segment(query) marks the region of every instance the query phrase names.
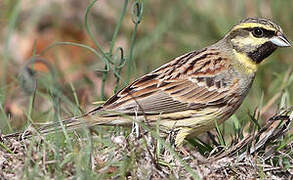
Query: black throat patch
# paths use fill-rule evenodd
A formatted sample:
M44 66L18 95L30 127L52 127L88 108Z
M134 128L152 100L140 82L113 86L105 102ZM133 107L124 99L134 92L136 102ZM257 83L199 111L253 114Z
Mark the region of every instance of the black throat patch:
M267 42L263 44L260 47L256 48L256 50L252 52L247 52L248 57L250 57L254 62L258 63L262 62L265 58L272 54L277 48L278 47L271 42Z

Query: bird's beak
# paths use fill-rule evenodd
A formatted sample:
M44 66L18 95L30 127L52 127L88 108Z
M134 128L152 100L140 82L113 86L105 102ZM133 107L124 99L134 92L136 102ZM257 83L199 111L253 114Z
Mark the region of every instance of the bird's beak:
M291 47L291 45L288 39L280 32L279 31L276 35L271 38L270 39L271 42L279 47Z

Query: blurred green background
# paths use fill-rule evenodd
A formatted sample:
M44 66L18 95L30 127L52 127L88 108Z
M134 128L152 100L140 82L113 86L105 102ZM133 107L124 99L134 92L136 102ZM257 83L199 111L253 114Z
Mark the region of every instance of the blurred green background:
M50 0L46 1L34 0L1 0L0 5L0 67L0 128L3 133L11 132L24 127L28 121L37 122L51 121L57 115L63 118L79 114L93 107L93 102L107 99L113 94L117 80L111 70L107 75L100 70L104 68L103 60L86 49L68 45L55 46L42 52L54 42L72 42L84 44L97 49L95 44L86 31L84 24L84 16L90 1L86 0ZM289 40L293 38L293 0L250 0L246 1L220 0L191 0L159 1L155 0L141 1L143 5L142 19L138 25L136 35L135 30L133 7L135 9L134 1L128 1L124 19L119 21L124 6L127 1L107 0L99 0L92 8L89 14L88 23L95 39L106 54L111 50L111 42L114 42L113 52L108 55L115 63L119 65L119 52L117 48L122 47L126 63L122 63L121 77L118 89L124 87L126 83L160 66L173 58L192 50L200 49L213 43L222 38L231 27L245 17L267 17L271 19L282 27ZM233 118L226 123L231 128L235 119L247 122L250 116L258 107L263 120L276 112L280 104L292 105L292 98L293 88L290 84L293 78L291 74L293 61L292 47L278 50L264 62L258 73L252 89L241 108ZM28 70L26 64L32 56L41 53L44 60L29 66L33 71ZM115 27L121 21L121 26L116 39L112 40ZM101 97L101 91L105 92L105 98ZM49 63L54 70L47 67ZM103 78L106 82L103 89Z
M216 142L209 142L210 138L201 137L204 143L196 139L190 139L184 146L191 154L186 156L181 149L174 150L157 138L158 134L151 132L153 136L150 141L144 135L137 139L130 134L131 128L97 126L91 129L83 128L77 133L68 133L64 131L46 136L35 136L28 140L19 142L12 138L2 141L2 134L25 130L33 123L55 121L82 114L108 98L116 91L124 87L130 82L178 56L190 51L203 48L221 39L234 24L247 17L268 17L281 26L289 40L293 40L293 0L164 0L135 1L131 0L98 0L94 5L88 0L0 0L0 170L0 175L7 179L14 177L18 179L31 179L49 177L53 179L102 179L138 177L138 179L155 178L154 174L159 173L161 178L178 179L192 175L196 178L197 171L207 171L221 169L219 173L226 174L228 165L232 170L228 173L250 175L243 168L238 172L229 156L225 157L214 166L203 169L198 165L202 162L202 156L209 157L213 153L233 147L233 142L243 142L243 137L254 136L257 122L261 124L282 108L291 107L293 102L293 73L293 57L292 48L279 49L264 62L260 68L252 88L244 102L236 114L220 126L221 132L216 133ZM253 158L249 158L249 164L236 160L234 161L242 166L250 166L258 174L257 178L265 178L263 169L268 168L269 178L273 177L271 170L283 172L292 172L291 135L281 137L281 141L275 141L271 146L277 150L270 160L253 153ZM105 61L109 64L111 70L105 71ZM267 164L265 160L270 164L275 163L275 167ZM90 4L94 6L88 12ZM142 130L151 131L142 126ZM256 162L252 167L251 160ZM87 21L84 19L88 11ZM155 160L149 157L154 156Z

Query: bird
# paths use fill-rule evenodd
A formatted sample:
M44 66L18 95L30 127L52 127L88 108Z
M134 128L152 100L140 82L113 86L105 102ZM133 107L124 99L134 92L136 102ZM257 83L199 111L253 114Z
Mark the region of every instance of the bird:
M134 121L140 122L144 122L151 126L157 126L157 124L164 130L175 132L174 141L176 146L181 146L186 138L190 137L197 136L214 128L216 123L220 124L232 116L242 103L251 88L254 79L258 68L266 58L272 54L279 47L290 47L291 45L289 41L285 36L281 27L268 18L245 18L231 28L231 30L221 39L215 43L200 50L191 51L173 59L169 62L135 80L126 87L123 88L111 97L103 104L79 117L75 117L63 120L62 123L66 129L75 129L84 124L89 127L98 125L115 126L131 126ZM39 132L46 134L57 130L61 130L61 126L60 122L55 122L40 127Z

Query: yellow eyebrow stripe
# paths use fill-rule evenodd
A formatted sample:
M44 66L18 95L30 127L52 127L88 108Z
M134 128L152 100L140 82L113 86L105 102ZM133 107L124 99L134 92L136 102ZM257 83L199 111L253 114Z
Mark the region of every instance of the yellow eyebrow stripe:
M263 28L267 30L276 31L276 29L271 27L272 26L262 25L264 24L252 23L242 23L240 24L235 26L232 30L247 28L251 28L258 27Z

